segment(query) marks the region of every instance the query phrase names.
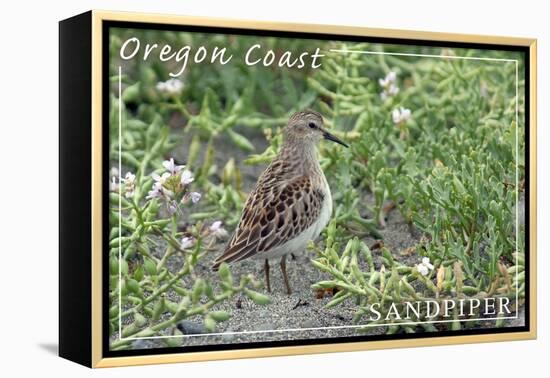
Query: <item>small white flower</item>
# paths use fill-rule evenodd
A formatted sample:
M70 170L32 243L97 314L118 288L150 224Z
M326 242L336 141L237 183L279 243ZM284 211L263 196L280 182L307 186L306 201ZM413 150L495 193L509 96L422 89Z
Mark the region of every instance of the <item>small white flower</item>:
M162 185L163 185L170 176L171 175L167 172L166 172L161 175L160 175L155 172L154 171L151 175L155 182L155 184L158 183Z
M113 176L110 182L110 186L109 187L111 192L118 192L119 188L119 184L116 182L116 178L117 177Z
M380 86L381 86L384 88L386 88L395 83L396 81L397 76L395 72L394 71L390 71L385 77L386 78L380 78L379 81Z
M434 268L434 266L430 263L430 259L427 257L423 257L422 262L422 264L426 266L431 270L435 269Z
M168 200L173 196L173 192L163 187L162 182L158 181L153 184L152 190L148 192L146 199L150 199L157 198Z
M399 89L396 85L392 84L387 88L385 89L380 93L381 100L385 101L391 97L392 97L398 94L399 90Z
M397 76L394 71L390 71L384 78L379 78L379 83L383 90L380 94L381 99L384 101L388 99L389 97L394 96L399 92L399 88L396 83Z
M161 82L157 83L156 88L159 91L170 95L174 95L179 93L182 91L183 87L184 86L182 81L178 79L174 78L170 79L165 82Z
M184 170L181 175L181 182L183 185L187 185L194 181L193 175L192 175L191 171L187 170Z
M146 199L160 198L163 197L163 190L162 185L157 185L156 182L153 186L152 190L148 192L148 194L146 197Z
M168 178L171 177L170 173L166 172L160 175L154 172L150 175L155 181L152 186L152 190L148 192L146 199L150 199L157 198L168 200L173 196L173 192L163 187L163 186Z
M190 195L191 200L193 203L197 203L201 198L202 197L201 193L197 192L191 192Z
M113 192L118 192L120 184L119 186L119 183L117 181L119 175L119 171L116 167L112 167L110 170L111 181L110 182L109 186L109 190Z
M158 82L156 85L156 89L159 91L164 92L166 89L166 83L164 82Z
M160 198L161 194L158 190L154 189L151 189L153 190L149 191L147 196L146 197L147 200L156 198Z
M422 260L422 262L416 266L417 270L424 276L426 276L428 275L430 271L434 269L434 267L430 262L430 261L428 257L423 257Z
M227 237L228 236L228 232L222 227L222 221L217 221L213 222L209 229L212 234L217 238L219 239L223 239Z
M183 250L191 248L194 244L194 239L191 237L184 237L181 239L180 248L183 249Z
M411 115L411 110L406 108L400 107L401 108L397 108L392 111L392 119L395 124L403 124L407 122L410 119Z
M124 181L125 184L129 184L133 185L135 183L135 179L136 177L133 173L129 172L127 172L125 176Z
M418 266L417 264L417 269L423 276L427 276L429 274L429 270L428 269L425 265L419 264Z
M172 175L176 175L180 170L184 168L183 164L182 166L180 166L176 165L173 158L170 158L170 160L167 160L162 163L166 170L168 170Z
M124 179L122 179L124 186L125 198L129 198L133 197L135 189L135 180L136 176L132 173L131 172L127 172Z
M202 194L198 192L187 192L181 199L181 204L185 204L189 202L190 201L195 204L196 203L202 198Z
M397 86L393 85L391 85L387 90L388 94L392 96L394 96L399 92L399 88Z
M221 228L222 224L222 221L221 221L217 220L219 221L214 221L210 227L211 232L212 231L216 231Z

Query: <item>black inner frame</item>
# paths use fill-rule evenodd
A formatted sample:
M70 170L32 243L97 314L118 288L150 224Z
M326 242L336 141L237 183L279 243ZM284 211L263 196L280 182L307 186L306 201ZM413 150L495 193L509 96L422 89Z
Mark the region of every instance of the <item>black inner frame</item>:
M491 50L523 52L524 70L519 76L525 78L525 127L525 246L525 271L529 278L530 262L529 256L530 248L530 142L530 60L529 47L492 44L451 42L395 38L337 35L321 33L292 32L184 25L171 25L151 23L116 21L102 21L102 126L103 146L109 146L109 113L110 109L109 92L109 46L110 28L118 27L127 28L162 30L180 32L193 32L244 35L267 37L293 38L323 40L334 40L356 42L369 42L402 45L415 45L437 47L469 48ZM530 283L528 278L525 282L525 325L520 327L432 332L434 333L358 336L315 339L257 342L251 343L227 344L160 348L116 351L109 350L109 329L108 322L104 321L102 325L102 357L115 357L149 355L172 353L186 353L221 350L230 350L323 344L385 340L415 339L439 337L522 332L530 331ZM102 165L103 201L102 218L103 236L102 249L104 256L102 265L102 309L103 319L109 319L109 261L108 257L109 233L108 208L109 204L109 174L107 168L109 164L109 148L103 148Z

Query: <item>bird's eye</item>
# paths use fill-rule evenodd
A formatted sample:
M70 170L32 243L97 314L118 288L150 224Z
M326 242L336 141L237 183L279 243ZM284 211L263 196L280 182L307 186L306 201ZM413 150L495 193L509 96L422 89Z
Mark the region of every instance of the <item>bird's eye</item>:
M315 123L311 122L307 125L312 129L315 129L316 127Z

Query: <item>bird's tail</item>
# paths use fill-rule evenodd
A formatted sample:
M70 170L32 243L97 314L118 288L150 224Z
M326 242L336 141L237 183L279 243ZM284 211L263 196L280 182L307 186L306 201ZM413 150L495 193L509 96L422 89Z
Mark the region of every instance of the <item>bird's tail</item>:
M240 261L249 257L257 251L257 247L255 243L249 244L245 244L243 241L226 249L223 254L218 257L214 262L212 268L215 272L218 270L220 265L225 262L225 263L230 264L234 262Z
M216 272L217 271L218 271L220 266L222 262L222 261L219 260L219 258L215 260L212 266L212 270Z
M212 267L213 272L214 271L218 271L221 264L225 262L226 263L230 263L234 260L228 258L227 254L223 253L225 254L223 254L214 260Z

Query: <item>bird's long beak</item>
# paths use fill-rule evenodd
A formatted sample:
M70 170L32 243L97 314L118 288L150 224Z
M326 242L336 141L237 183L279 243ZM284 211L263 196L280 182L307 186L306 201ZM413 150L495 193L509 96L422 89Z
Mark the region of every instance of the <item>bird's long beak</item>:
M323 135L324 139L326 139L337 143L342 145L347 148L349 148L349 146L344 142L332 134L325 130L323 130Z

